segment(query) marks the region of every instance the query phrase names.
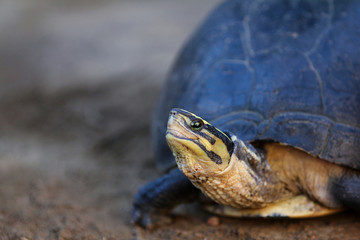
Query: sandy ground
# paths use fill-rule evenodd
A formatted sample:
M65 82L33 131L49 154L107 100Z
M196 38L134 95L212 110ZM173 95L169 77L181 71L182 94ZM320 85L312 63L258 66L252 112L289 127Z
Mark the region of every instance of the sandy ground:
M360 235L360 213L347 212L324 218L299 220L279 219L242 219L220 218L220 225L215 228L205 223L210 215L204 212L195 204L180 208L174 213L174 224L149 232L130 224L132 199L138 188L145 183L161 175L155 168L149 135L149 127L152 111L163 81L174 56L181 45L200 20L218 1L214 0L184 1L115 1L107 0L100 4L96 1L84 1L2 0L0 6L0 113L0 239L206 239L358 239Z

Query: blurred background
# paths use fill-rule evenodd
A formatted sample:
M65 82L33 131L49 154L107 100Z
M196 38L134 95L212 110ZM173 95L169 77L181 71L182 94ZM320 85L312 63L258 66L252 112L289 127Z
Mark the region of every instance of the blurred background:
M118 239L127 239L134 236L129 225L132 199L138 187L159 174L154 166L149 137L149 127L152 111L162 84L174 58L181 45L208 12L219 0L176 1L156 0L107 0L103 1L85 0L0 0L0 194L0 239L73 239L83 237L91 239L111 238Z
M321 219L296 220L278 219L237 219L221 218L221 224L217 227L208 226L205 220L210 216L195 207L186 214L177 214L174 224L152 232L143 230L130 224L131 215L130 210L134 195L140 186L162 174L155 168L149 133L149 127L153 109L166 75L180 47L207 14L221 0L102 0L0 0L0 239L102 239L269 239L304 239L329 237L347 239L360 229L358 216L345 214Z

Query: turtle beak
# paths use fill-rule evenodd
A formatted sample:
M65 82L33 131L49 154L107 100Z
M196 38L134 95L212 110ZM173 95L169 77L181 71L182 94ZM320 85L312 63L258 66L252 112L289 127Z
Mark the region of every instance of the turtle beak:
M175 109L177 108L170 110L167 126L167 130L166 134L170 134L174 136L186 139L191 139L195 140L198 139L198 136L189 130L185 125L186 125L186 121L184 119L185 116L182 113L181 109Z
M170 111L168 120L167 125L167 127L168 131L172 129L173 128L177 125L181 125L177 118L177 116L178 112L175 110L171 110L173 111Z
M169 125L173 124L174 120L175 122L176 116L178 113L175 109L174 109L170 111L168 121L168 128L169 126Z

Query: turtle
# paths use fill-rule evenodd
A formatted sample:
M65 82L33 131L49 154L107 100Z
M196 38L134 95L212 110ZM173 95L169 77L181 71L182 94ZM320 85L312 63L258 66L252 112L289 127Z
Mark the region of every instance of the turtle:
M169 74L155 112L152 127L152 138L157 164L165 174L140 188L134 199L132 214L133 222L147 228L151 228L169 222L168 214L175 206L207 197L210 201L205 201L205 208L217 214L240 217L315 217L334 213L347 208L360 209L360 5L360 1L306 0L283 1L279 0L227 0L213 10L185 44L179 54Z

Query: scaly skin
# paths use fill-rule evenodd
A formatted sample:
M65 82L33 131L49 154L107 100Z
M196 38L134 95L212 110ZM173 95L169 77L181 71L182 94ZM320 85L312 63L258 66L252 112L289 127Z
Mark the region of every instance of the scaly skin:
M227 168L221 172L216 174L207 172L200 164L195 163L191 163L180 156L176 157L176 158L179 163L179 158L182 158L181 164L178 163L181 171L190 179L193 184L209 197L219 204L228 205L237 208L259 208L264 207L272 203L289 198L297 194L297 191L291 192L285 188L285 183L281 181L273 173L272 175L268 165L266 164L259 170L262 172L257 172L249 166L249 163L244 161L239 160L237 155L233 154ZM235 151L236 153L241 146L239 141L235 141ZM190 156L184 158L189 159L192 157Z

